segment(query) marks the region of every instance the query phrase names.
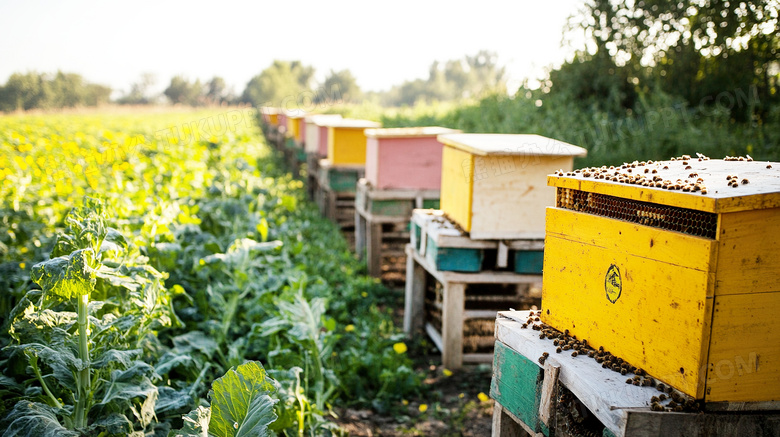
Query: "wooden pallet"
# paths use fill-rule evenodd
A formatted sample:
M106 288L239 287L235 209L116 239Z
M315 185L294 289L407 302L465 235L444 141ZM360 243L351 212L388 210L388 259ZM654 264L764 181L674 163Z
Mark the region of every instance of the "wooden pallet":
M506 270L523 274L542 274L544 234L533 235L531 239L503 240L475 240L459 229L438 210L413 210L411 226L411 241L415 249L429 260L438 270L468 272L477 272L485 270Z
M382 277L383 273L390 272L393 266L400 266L401 273L405 264L405 256L404 247L411 237L408 231L411 214L414 208L438 204L438 190L375 190L366 179L362 178L358 181L356 189L355 214L356 252L359 258L367 261L369 274L374 277Z
M602 367L595 360L580 356L575 358L568 353L556 353L553 342L539 338L538 331L520 328L530 315L528 311L499 312L496 322L496 343L490 396L496 401L493 420L493 437L521 436L521 430L533 436L571 435L565 414L569 405L559 405L565 395L569 402L575 402L596 429L596 434L613 437L634 436L644 437L721 436L780 436L780 412L758 414L754 412L728 413L707 412L701 413L651 412L650 398L659 394L656 388L626 384L626 377ZM550 354L544 364L539 363L538 358L545 352Z
M532 299L538 294L540 278L538 275L523 275L510 272L495 272L463 273L436 270L427 259L407 244L406 249L407 263L405 297L404 328L405 332L410 337L424 330L442 353L442 362L445 367L452 369L461 367L464 362L490 362L492 358L492 351L477 353L464 353L464 327L476 320L488 321L492 324L495 320L495 316L500 309L508 309L512 307L502 302L498 308L483 305L481 309L468 309L465 304L471 295L467 290L480 284L502 289L509 286L517 287L519 295L526 299ZM440 314L440 322L439 326L426 319L426 295L431 279L439 283L441 296L440 305L434 309ZM490 292L482 289L479 298L482 302L489 302ZM521 306L522 302L518 300L516 305Z
M306 153L306 186L308 199L315 200L319 185L318 172L319 174L319 161L321 158L318 153Z

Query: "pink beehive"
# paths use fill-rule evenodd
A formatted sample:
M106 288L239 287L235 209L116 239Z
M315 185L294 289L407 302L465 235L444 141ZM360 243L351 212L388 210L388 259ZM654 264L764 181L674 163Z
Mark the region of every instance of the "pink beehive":
M458 133L461 131L440 127L412 127L412 128L365 129L367 140L365 177L373 187L380 189L398 189L439 190L441 183L442 151L442 144L436 140L438 134Z

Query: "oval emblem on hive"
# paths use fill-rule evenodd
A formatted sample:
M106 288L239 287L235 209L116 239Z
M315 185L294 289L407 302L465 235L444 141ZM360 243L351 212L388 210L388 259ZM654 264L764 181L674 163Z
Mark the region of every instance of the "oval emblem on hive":
M608 269L605 278L605 285L606 297L611 303L615 303L621 295L622 291L622 280L619 268L613 264Z

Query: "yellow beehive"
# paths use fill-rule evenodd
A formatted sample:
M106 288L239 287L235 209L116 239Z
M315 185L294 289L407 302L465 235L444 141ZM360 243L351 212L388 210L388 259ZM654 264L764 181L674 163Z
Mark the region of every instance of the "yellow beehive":
M374 128L381 127L381 124L373 121L353 119L332 119L324 122L323 125L328 127L328 147L327 158L333 165L354 164L365 165L366 157L366 150L367 138L364 133L365 128Z
M586 156L586 149L536 135L484 134L445 134L437 137L444 144L442 157L441 210L475 239L497 239L542 238L544 233L545 207L555 204L555 190L546 186L547 175L559 169L572 170L574 156Z
M277 108L269 107L261 107L260 110L262 117L263 121L268 124L275 126L278 124L278 115L279 111Z
M287 113L287 136L299 142L301 141L301 121L306 114L301 111L291 111Z
M640 163L617 169L589 169L566 175L549 176L549 184L557 188L557 206L548 208L544 260L543 321L559 330L567 330L594 347L600 346L685 393L712 405L729 402L752 402L752 408L765 408L780 400L780 216L780 164L750 161L712 160L685 157L672 161Z

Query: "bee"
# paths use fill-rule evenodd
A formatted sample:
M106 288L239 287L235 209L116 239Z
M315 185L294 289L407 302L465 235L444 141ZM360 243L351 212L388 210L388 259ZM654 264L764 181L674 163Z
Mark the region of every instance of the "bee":
M649 379L643 379L642 382L642 386L648 387L652 386L651 380Z
M538 362L543 365L546 359L546 357L542 356L543 357L539 357Z
M543 354L542 354L545 358L549 356L549 353L547 352L543 352Z
M670 408L673 408L677 406L678 404L673 400L671 401L666 405Z
M604 350L603 346L599 346L598 350L601 354L602 352L603 354Z
M556 349L556 353L560 353L562 352L562 348L561 347L557 347Z
M627 385L628 384L632 384L633 383L633 379L632 381L630 378L626 380Z
M656 396L652 396L651 398L651 402L653 403L657 403L659 402L659 398Z
M665 390L665 384L661 383L656 386L656 387L658 391L664 392Z
M623 368L622 367L620 371L621 375L626 375L628 373L627 369Z
M690 170L693 168L689 165L688 164L685 168L685 170Z
M535 317L534 320L535 321L540 321L540 318L539 317Z
M633 385L638 386L640 385L640 382L635 380L633 381Z
M659 400L662 401L666 400L667 398L667 396L663 393L659 395Z
M662 406L658 403L652 403L651 406L651 410L654 411L663 411L665 410L663 406Z
M698 174L694 172L695 173L691 173L687 176L690 178L693 178L698 177Z
M666 165L664 165L663 168L665 170L669 169L670 168Z
M567 329L565 329L564 333L565 335L569 335L570 331Z
M673 388L672 387L667 385L665 388L665 392L668 394L671 394L673 392Z
M608 363L607 362L603 362L602 364L602 368L606 368L608 367Z
M684 410L683 406L678 405L671 409L675 412L683 412Z
M771 169L772 167L771 163L770 165L769 163L766 167L767 169Z
M571 346L567 344L563 346L563 350L566 351L570 350L571 348Z
M652 169L651 174L657 174L657 169Z
M644 370L640 368L636 368L635 372L633 372L637 375L643 376L645 375L645 371Z
M706 195L708 192L706 188L702 187L701 190L701 194Z
M688 162L687 161L683 161L683 165L688 165Z
M633 378L633 380L640 380L641 378L641 376L637 375L636 374Z
M743 178L741 182L744 186L745 185L749 183L749 180L745 178L744 179Z
M546 334L545 333L541 333L539 336L540 339L544 339L546 338Z
M586 171L582 173L583 177L588 178L592 175L591 174L589 171Z
M558 346L559 342L558 338L557 340L556 338L553 342L554 345L557 346Z
M595 355L596 354L592 351L591 351L587 353L588 357L593 358Z
M524 323L521 327L523 329L527 329L527 324Z
M572 352L571 355L573 357L577 357L578 355L578 351L576 350Z

